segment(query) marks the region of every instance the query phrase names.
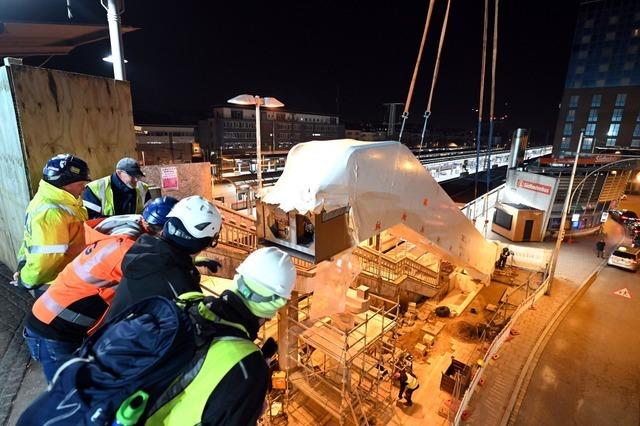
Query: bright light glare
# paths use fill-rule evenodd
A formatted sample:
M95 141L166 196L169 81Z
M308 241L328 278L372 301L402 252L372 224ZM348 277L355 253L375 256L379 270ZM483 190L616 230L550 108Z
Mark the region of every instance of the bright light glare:
M113 56L111 55L108 56L101 59L106 62L113 63ZM127 61L125 58L124 63L128 63L128 59Z

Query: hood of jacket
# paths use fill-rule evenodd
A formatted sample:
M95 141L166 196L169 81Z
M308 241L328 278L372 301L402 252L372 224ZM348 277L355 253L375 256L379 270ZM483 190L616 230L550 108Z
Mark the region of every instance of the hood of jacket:
M183 268L193 268L193 261L189 255L173 247L166 241L158 237L155 237L148 234L142 234L127 253L123 259L122 268L123 272L128 278L137 279L141 279L172 267Z
M75 212L77 217L83 220L88 219L88 214L83 205L81 197L75 197L70 193L63 189L57 187L43 180L40 180L38 189L30 205L33 204L50 203L63 205L71 208Z

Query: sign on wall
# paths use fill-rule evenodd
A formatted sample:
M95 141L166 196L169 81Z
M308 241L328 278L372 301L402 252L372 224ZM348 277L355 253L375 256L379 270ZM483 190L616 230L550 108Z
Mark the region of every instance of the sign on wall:
M178 175L176 167L161 167L161 188L164 190L179 190L178 181Z
M517 179L516 184L517 187L520 188L541 193L548 195L552 193L552 186L548 185L541 184L522 179Z

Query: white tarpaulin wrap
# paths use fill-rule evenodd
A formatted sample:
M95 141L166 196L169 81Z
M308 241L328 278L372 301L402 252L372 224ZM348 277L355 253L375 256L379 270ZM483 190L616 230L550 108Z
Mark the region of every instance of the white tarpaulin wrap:
M394 141L378 142L366 142L345 139L329 141L317 141L299 144L293 147L289 153L283 174L274 186L265 190L262 199L265 203L277 205L284 211L296 210L300 213L329 211L350 205L350 223L353 242L363 241L383 230L398 224L405 225L413 240L418 239L417 243L427 244L444 257L460 266L464 266L474 277L486 280L493 270L496 254L496 245L487 242L406 146Z

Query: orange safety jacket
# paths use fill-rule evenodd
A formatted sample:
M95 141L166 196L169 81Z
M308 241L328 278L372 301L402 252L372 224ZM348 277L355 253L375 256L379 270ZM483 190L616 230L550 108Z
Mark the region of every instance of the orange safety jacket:
M32 310L33 315L40 321L48 325L57 317L86 328L89 335L101 325L108 310L98 313L93 317L68 309L72 304L82 299L99 295L109 307L115 295L115 288L119 283L122 277L121 264L125 254L138 238L126 235L105 235L93 228L105 219L101 218L85 222L85 237L87 248L62 270L44 294L35 301Z

